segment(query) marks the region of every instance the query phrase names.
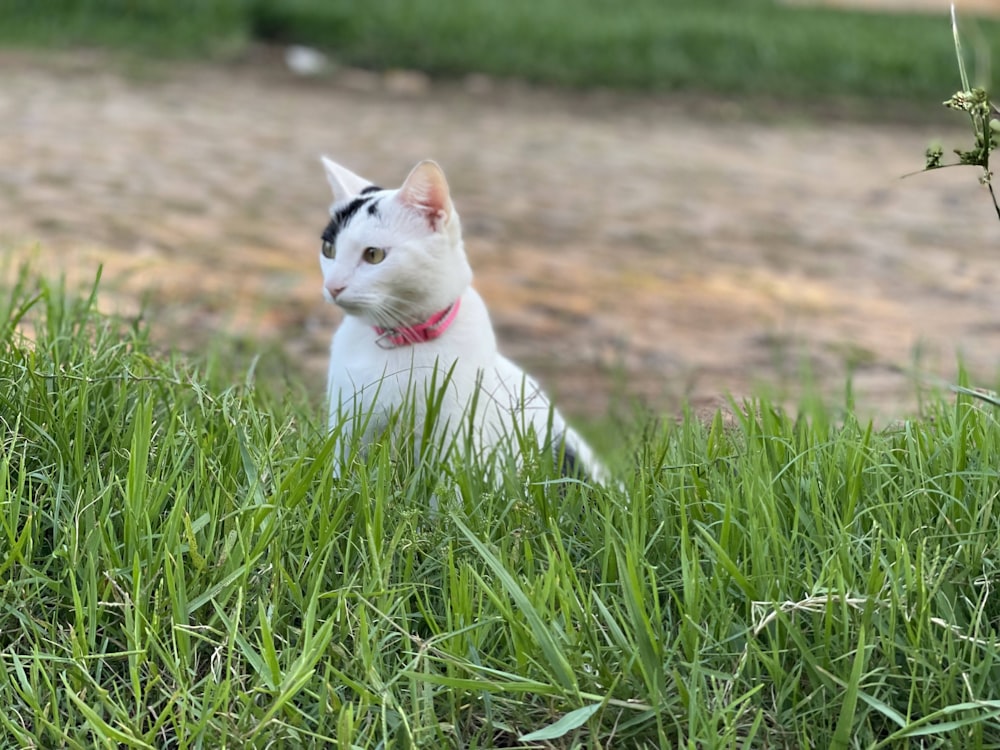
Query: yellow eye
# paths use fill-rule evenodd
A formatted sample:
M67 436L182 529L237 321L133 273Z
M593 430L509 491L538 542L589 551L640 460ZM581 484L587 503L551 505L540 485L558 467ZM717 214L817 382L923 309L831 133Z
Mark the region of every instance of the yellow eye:
M386 256L386 252L384 248L368 247L364 249L363 257L365 261L371 264L378 264L384 260Z
M321 252L323 256L332 259L336 256L336 251L334 243L330 241L324 240L321 246Z

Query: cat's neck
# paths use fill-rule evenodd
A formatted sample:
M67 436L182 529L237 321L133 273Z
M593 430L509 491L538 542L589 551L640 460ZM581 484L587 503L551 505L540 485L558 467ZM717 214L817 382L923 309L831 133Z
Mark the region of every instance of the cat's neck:
M414 325L389 328L373 326L378 337L375 342L382 348L392 348L422 344L439 338L451 327L458 315L461 304L461 297L458 297L452 304L445 308L436 312L423 322Z

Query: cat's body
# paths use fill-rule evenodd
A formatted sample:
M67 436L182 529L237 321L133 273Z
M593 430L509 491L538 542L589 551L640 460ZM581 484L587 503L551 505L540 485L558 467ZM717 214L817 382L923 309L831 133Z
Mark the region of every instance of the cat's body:
M331 430L338 429L345 447L357 429L363 429L362 445L384 430L401 407L412 409L418 435L424 422L429 394L436 410L435 430L456 436L456 446L472 446L484 459L496 449L518 451L519 440L532 435L540 445L600 482L607 474L583 439L570 429L534 380L498 352L490 318L484 302L471 285L472 275L463 248L459 218L452 204L443 172L431 161L417 165L399 190L381 190L334 162L323 160L335 198L320 257L326 297L347 313L332 340L328 384ZM433 399L432 384L440 400Z

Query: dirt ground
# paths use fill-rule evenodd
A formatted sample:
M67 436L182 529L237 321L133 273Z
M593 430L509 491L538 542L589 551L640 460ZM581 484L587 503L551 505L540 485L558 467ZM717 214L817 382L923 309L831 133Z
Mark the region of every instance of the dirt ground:
M430 156L445 166L465 229L467 250L506 352L539 374L570 413L601 414L624 392L657 409L675 410L685 398L702 407L765 385L778 394L791 393L806 362L829 394L841 393L848 365L854 368L858 404L867 412L895 418L915 410L914 372L927 379L954 377L958 351L982 383L992 385L1000 362L1000 297L997 293L1000 224L974 170L957 169L899 179L921 168L924 148L937 137L950 148L970 141L963 119L874 124L783 109L774 115L731 102L547 92L477 78L441 86L411 74L376 75L343 70L320 80L296 79L269 53L236 65L144 66L139 70L95 56L47 58L4 52L0 59L0 246L15 257L34 257L44 269L91 280L100 262L105 265L102 305L133 315L144 302L157 339L193 350L218 331L275 343L307 380L321 390L328 342L338 314L321 300L317 250L330 196L317 157L325 153L383 185L397 185L416 161ZM929 117L937 116L938 102L926 102Z

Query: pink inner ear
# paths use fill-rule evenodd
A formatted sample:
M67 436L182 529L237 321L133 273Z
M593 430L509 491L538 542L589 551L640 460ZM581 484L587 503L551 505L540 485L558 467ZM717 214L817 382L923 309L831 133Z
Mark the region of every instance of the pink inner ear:
M451 208L449 189L441 168L432 162L422 162L410 173L400 190L399 197L404 204L417 209L424 213L432 224L436 224L436 219L446 220L450 216Z

